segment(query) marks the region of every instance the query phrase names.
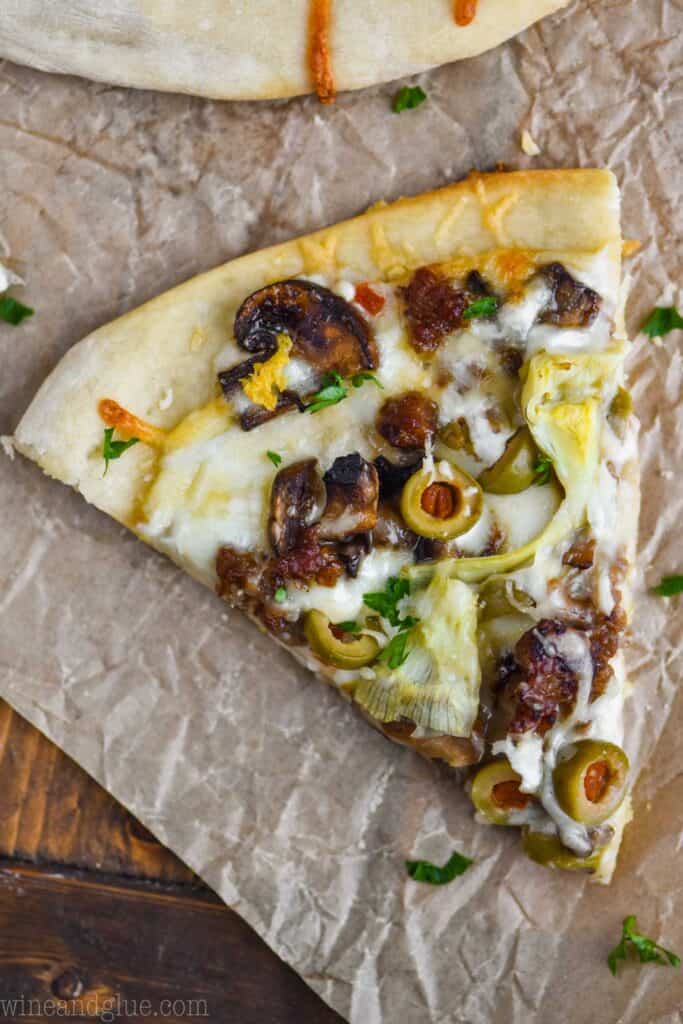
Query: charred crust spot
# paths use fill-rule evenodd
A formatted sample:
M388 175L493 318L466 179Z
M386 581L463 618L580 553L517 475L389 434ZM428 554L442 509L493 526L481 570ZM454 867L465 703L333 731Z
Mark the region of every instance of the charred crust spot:
M559 263L555 262L542 267L539 272L548 282L552 291L552 300L540 317L541 322L563 327L588 327L595 319L601 307L601 298L595 291L579 282Z
M434 352L446 336L461 325L462 316L467 304L467 298L464 291L455 287L450 281L430 268L424 267L416 270L408 285L398 290L405 304L405 313L412 345L418 352Z
M250 353L275 350L278 334L283 333L292 339L294 353L322 372L337 371L345 377L363 370L376 370L378 363L377 349L370 327L358 311L344 299L325 287L309 282L291 279L272 284L254 293L243 302L235 316L234 331L235 338L239 346Z
M376 426L378 431L392 446L403 449L411 449L424 448L436 429L438 420L438 408L435 402L419 391L408 391L400 395L387 399L378 412Z

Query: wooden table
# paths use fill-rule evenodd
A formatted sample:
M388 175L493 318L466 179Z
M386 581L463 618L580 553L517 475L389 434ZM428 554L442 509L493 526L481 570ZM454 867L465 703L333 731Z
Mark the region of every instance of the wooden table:
M182 1024L203 1021L229 1024L339 1024L341 1019L324 1005L294 972L282 963L237 915L225 907L192 873L74 763L5 704L0 701L0 1019L28 1024L63 1019L96 1020L136 1022L157 1019Z

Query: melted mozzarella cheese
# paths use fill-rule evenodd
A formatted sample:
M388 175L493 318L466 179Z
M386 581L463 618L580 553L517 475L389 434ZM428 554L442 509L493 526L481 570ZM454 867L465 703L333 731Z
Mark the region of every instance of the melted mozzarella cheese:
M404 550L374 549L362 561L356 578L343 578L333 587L314 585L304 591L290 587L287 599L282 606L285 611L302 612L313 609L321 611L333 622L339 622L356 619L363 609L363 594L383 590L387 579L393 576L398 576L403 566L412 563L412 553Z

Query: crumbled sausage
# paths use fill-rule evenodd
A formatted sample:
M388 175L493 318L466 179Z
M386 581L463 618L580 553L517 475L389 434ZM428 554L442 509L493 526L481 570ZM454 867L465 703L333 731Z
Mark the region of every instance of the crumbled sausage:
M416 270L408 285L399 290L405 304L405 313L412 345L418 352L432 352L437 349L445 337L461 325L462 316L467 304L467 297L465 291L457 288L447 279L430 268L424 267Z
M379 433L394 447L405 449L424 448L430 438L436 430L438 418L438 407L429 397L418 391L408 391L386 400L378 411L376 427Z

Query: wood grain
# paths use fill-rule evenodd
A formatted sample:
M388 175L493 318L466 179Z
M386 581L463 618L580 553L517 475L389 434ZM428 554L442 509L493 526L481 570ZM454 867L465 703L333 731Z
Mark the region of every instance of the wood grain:
M58 872L2 860L0 864L0 1018L31 1024L68 1016L83 1020L142 1022L154 1018L173 1023L209 1022L213 1024L340 1024L341 1018L327 1008L292 970L272 954L250 928L208 891L192 891L184 887L156 886L129 879L112 879L76 871Z
M159 844L144 827L65 754L0 700L0 856L85 868L126 876L189 884L196 880L192 872L169 851Z

